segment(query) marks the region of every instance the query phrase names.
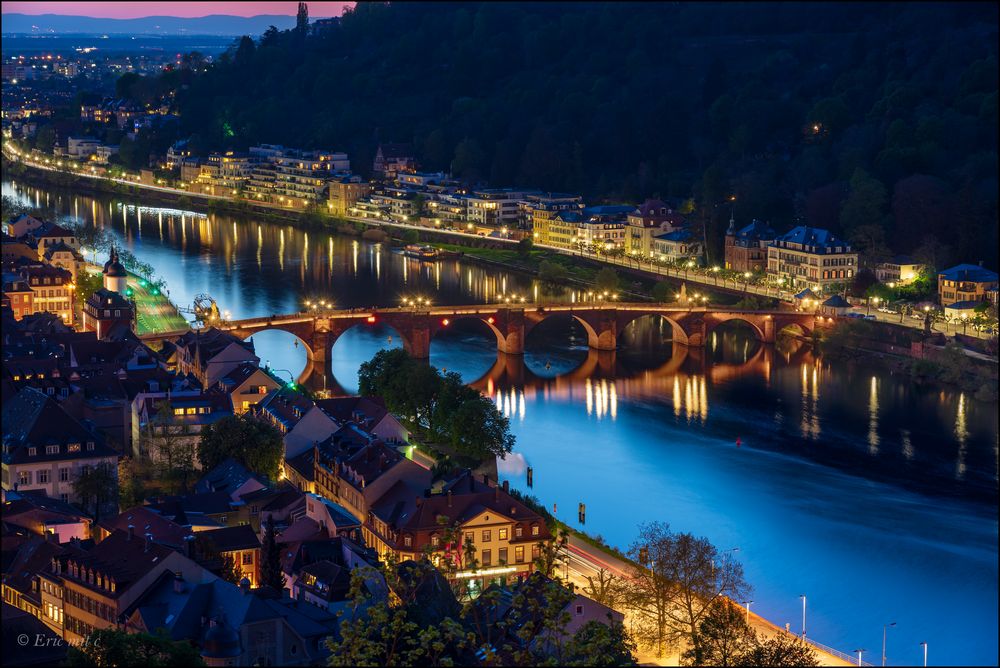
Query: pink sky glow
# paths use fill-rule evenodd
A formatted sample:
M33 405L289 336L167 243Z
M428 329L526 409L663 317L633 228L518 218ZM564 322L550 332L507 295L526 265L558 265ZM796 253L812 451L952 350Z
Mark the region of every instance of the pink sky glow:
M201 2L14 2L2 2L2 13L19 13L33 15L54 14L123 19L153 16L166 16L190 18L218 14L247 17L266 14L275 15L295 15L297 11L297 1ZM354 2L307 2L310 18L340 16L345 6L352 6Z

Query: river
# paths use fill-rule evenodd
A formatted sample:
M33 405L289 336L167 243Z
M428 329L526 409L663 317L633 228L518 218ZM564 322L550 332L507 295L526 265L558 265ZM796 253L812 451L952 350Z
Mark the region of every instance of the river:
M533 330L523 359L499 359L489 331L463 320L437 336L432 345L432 364L455 371L493 398L508 417L517 440L514 454L500 465L501 476L524 490L526 465L534 468L533 494L575 527L577 502L587 504L586 530L627 549L642 521L667 520L673 529L707 536L721 550L735 548L754 589L752 611L800 631L803 594L807 595L807 635L846 652L865 647L867 661L879 662L884 624L897 622L887 633L889 665L919 665L927 641L931 664L997 665L997 518L998 408L957 390L919 387L888 372L862 365L831 364L795 340L764 347L738 327L719 331L705 350L689 350L665 340L663 323L642 319L624 331L617 354L589 352L583 334L571 321L553 319ZM429 264L406 258L378 244L256 220L164 211L105 196L98 198L4 181L2 192L54 207L63 220L107 228L166 280L173 301L188 306L199 293L209 293L235 318L295 311L308 299L328 300L340 307L399 305L404 297L427 297L438 303L481 303L514 293L547 298L533 279L456 260ZM381 347L400 345L392 330L357 327L340 338L333 348L331 386L355 392L357 367ZM305 353L289 333L267 332L253 337L259 355L282 375L297 378L305 364Z

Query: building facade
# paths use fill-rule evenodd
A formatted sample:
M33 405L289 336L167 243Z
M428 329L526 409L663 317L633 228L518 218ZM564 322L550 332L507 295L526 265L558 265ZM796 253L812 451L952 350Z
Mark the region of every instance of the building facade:
M768 247L768 273L772 278L787 280L789 287L809 286L821 292L836 284L842 284L853 280L858 267L858 255L847 242L837 238L827 230L799 225L787 233L779 236Z

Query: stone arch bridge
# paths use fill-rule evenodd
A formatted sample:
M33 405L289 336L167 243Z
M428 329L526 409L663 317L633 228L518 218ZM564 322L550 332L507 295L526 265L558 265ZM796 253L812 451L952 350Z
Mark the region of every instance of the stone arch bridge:
M401 337L404 349L415 358L429 358L430 344L436 333L462 319L476 319L486 324L496 337L498 352L514 355L523 354L526 337L532 329L548 318L567 315L581 324L586 332L589 346L600 351L616 350L618 334L630 323L644 316L660 315L671 324L673 341L689 346L703 346L717 327L731 320L746 322L762 342L773 343L778 332L789 327L795 328L799 334L810 335L821 319L811 313L783 310L758 311L705 307L684 307L646 303L580 303L582 304L437 306L418 308L401 308L330 310L226 321L215 326L244 339L265 330L279 330L291 333L303 342L311 366L323 368L327 363L331 348L339 336L353 327L380 324L392 327Z

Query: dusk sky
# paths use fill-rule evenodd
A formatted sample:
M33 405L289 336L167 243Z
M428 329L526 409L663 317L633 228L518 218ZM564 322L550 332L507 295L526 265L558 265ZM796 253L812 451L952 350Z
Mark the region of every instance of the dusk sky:
M2 2L2 13L19 13L32 15L49 14L75 15L102 18L126 19L153 16L167 16L193 18L216 14L222 14L247 17L259 15L295 15L298 3L294 1L248 2ZM313 18L339 16L345 6L351 6L354 2L308 2L309 15Z

